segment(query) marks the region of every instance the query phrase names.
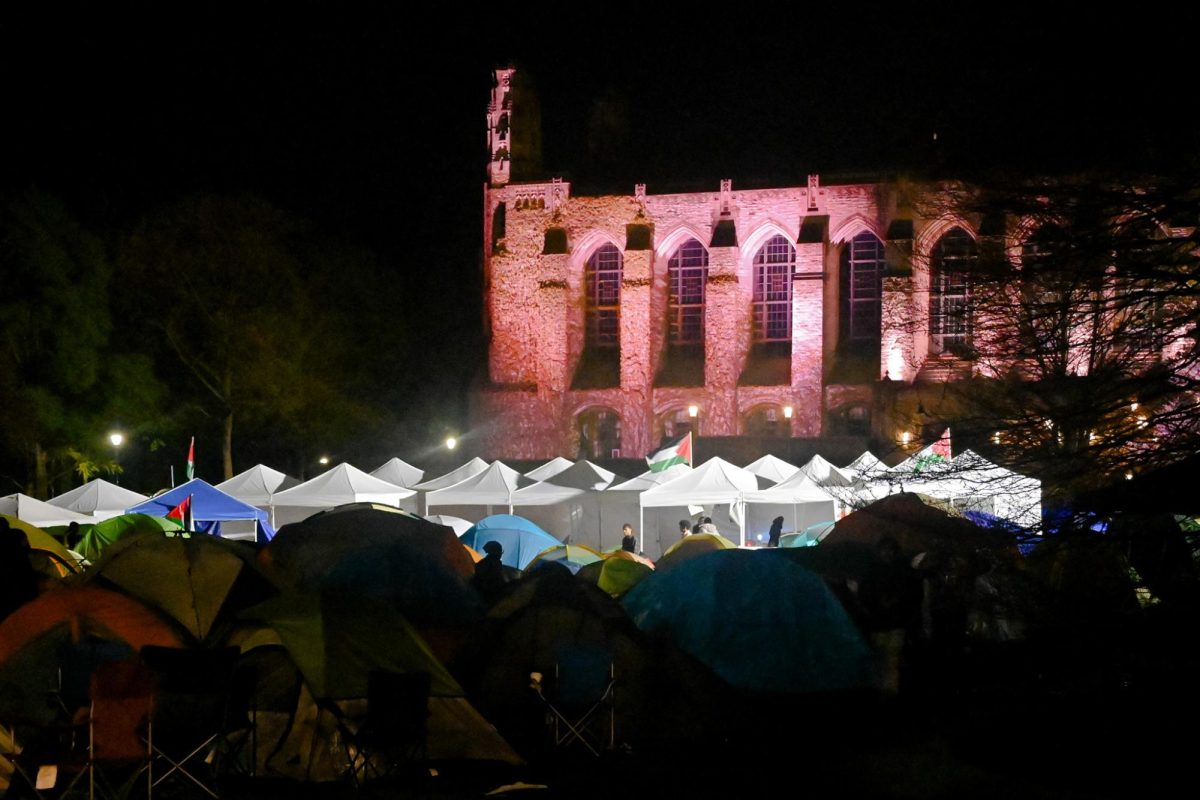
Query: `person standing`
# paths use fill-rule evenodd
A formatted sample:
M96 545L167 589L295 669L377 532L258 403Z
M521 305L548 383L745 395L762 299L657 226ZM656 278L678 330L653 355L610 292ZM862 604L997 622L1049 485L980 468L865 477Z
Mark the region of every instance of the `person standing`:
M689 520L684 519L679 521L679 528L680 540L692 534L692 526Z
M622 530L622 542L621 546L622 550L633 553L637 553L637 539L633 527L630 523L624 523Z
M777 516L772 522L769 530L768 541L768 547L776 548L780 546L780 541L784 520L784 516Z

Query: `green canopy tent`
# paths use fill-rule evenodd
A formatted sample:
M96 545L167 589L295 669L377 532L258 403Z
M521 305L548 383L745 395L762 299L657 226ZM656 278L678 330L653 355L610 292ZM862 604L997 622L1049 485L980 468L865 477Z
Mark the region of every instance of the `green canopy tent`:
M100 558L106 548L128 536L139 533L179 532L183 527L171 519L144 514L124 514L93 524L80 525L81 537L75 549L87 560L94 563Z

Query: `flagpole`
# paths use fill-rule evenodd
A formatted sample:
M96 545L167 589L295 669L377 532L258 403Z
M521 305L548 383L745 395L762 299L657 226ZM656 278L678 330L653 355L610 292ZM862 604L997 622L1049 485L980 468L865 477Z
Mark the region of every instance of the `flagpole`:
M170 480L171 488L175 488L174 469L172 463L170 466Z

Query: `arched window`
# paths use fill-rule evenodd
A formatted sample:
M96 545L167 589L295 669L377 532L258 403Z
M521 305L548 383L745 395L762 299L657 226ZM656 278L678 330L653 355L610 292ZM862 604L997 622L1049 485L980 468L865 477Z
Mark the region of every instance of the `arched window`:
M791 331L792 279L795 266L795 250L784 236L776 235L763 245L754 258L753 304L754 342L791 342Z
M677 408L665 412L660 418L664 438L668 439L680 436L690 432L695 433L697 420L689 415L688 408Z
M945 352L962 352L969 349L972 328L970 311L971 301L970 275L977 259L977 248L974 239L962 228L954 228L939 239L931 254L930 313L930 337L935 350Z
M841 255L841 273L843 332L844 342L878 342L880 338L880 328L882 281L884 266L884 247L882 242L869 232L863 232L844 245Z
M620 457L621 441L621 427L620 418L616 411L606 408L589 408L580 413L577 418L580 434L580 444L579 449L582 456L592 460Z
M669 344L674 345L695 345L704 343L705 286L708 268L708 252L702 244L694 239L690 239L675 251L668 263L669 305L668 313L669 323Z
M1072 319L1079 311L1073 307L1070 280L1062 268L1066 239L1063 230L1051 225L1045 225L1033 232L1022 245L1020 258L1021 270L1021 304L1018 315L1019 339L1023 357L1034 359L1046 367L1065 367L1068 355L1069 337Z
M620 252L613 244L604 244L587 259L585 271L586 301L586 343L588 347L610 348L619 346L619 310L623 260Z
M784 415L782 409L773 405L756 406L744 415L743 421L744 435L758 437L784 437L790 435L790 422Z

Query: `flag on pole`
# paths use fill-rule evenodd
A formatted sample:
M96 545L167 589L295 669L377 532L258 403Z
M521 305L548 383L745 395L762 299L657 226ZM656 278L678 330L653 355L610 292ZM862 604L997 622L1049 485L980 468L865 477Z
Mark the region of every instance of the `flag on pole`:
M194 528L192 510L192 501L193 495L189 494L182 502L168 512L166 517L177 522L183 527L185 531L192 532Z
M189 481L194 478L194 436L192 436L190 442L187 459L186 476Z
M646 461L651 472L661 472L676 464L683 464L692 465L692 435L690 431L686 434L665 441L659 448L648 455Z

